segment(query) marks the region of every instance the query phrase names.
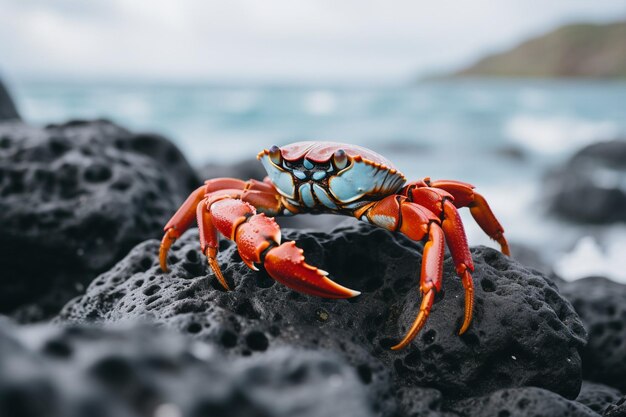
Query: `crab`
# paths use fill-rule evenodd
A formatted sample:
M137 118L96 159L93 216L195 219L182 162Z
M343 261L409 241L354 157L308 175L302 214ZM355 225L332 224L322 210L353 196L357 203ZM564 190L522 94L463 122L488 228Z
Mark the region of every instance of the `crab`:
M329 142L298 142L281 147L273 146L257 154L268 175L263 181L220 178L208 180L191 194L165 226L159 253L160 267L167 272L167 254L172 244L196 221L199 229L200 247L217 279L226 290L230 290L217 261L219 234L235 242L243 262L254 271L261 264L272 278L298 292L326 298L339 299L356 297L361 293L345 287L330 279L327 272L306 263L301 249L292 241L281 243L281 231L273 217L295 215L301 213L331 213L351 216L393 232L401 233L414 241L425 241L420 278L421 303L415 319L404 337L391 350L398 350L407 346L423 327L430 312L436 295L442 288L444 245L447 244L465 293L464 318L458 334L466 332L472 321L474 295L472 275L474 267L463 224L458 212L459 208L468 207L474 219L485 233L499 244L503 253L511 255L503 229L483 196L474 191L474 186L460 181L446 180L431 181L429 177L407 183L405 176L386 158L368 149L354 145Z

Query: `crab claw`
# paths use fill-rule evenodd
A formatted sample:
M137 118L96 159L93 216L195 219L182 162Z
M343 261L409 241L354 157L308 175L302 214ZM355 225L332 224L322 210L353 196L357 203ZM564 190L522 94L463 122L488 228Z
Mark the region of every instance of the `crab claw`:
M266 270L271 277L285 285L299 292L321 297L338 299L343 298L351 298L359 295L361 293L340 285L328 278L326 272L307 264L304 260L303 250L297 247L293 241L290 241L273 248L267 252L264 261L264 265Z

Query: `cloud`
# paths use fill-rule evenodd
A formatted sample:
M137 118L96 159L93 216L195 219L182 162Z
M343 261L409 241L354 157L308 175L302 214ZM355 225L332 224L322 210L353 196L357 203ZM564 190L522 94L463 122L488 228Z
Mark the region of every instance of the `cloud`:
M537 3L524 0L476 0L465 2L442 0L436 2L352 0L231 0L227 1L177 0L113 0L103 1L61 0L53 2L42 0L0 0L0 65L11 77L44 76L126 77L188 79L230 78L294 80L323 80L406 79L416 74L466 63L485 52L506 47L532 34L539 33L563 22L586 20L608 20L626 16L626 6L613 0L546 0L541 3L541 13L537 12Z

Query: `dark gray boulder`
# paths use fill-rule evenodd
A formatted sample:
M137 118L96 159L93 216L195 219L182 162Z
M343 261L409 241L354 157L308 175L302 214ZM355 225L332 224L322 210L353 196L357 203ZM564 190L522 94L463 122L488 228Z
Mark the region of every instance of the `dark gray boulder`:
M15 105L7 89L0 79L0 121L15 120L19 120L20 118Z
M340 227L328 234L283 230L284 240L296 240L304 250L309 262L331 272L332 277L348 287L363 291L362 296L349 300L330 300L300 295L275 282L263 271L253 272L242 263L233 244L223 240L219 257L225 276L236 289L230 293L220 289L200 252L195 229L188 232L174 245L169 258L171 272L163 273L157 265L158 241L143 242L111 270L94 280L84 295L70 302L61 313L61 319L76 322L94 321L115 322L131 319L150 319L195 335L199 339L220 345L233 354L248 354L288 345L335 351L345 357L358 371L383 415L390 415L395 406L390 397L391 379L397 388L426 386L441 391L446 397L455 398L484 394L500 388L532 385L546 388L571 398L577 397L581 381L581 365L578 350L585 344L585 330L572 307L546 278L491 249L483 247L474 248L476 296L475 318L469 331L460 338L457 334L463 315L463 290L449 257L445 262L444 290L437 299L428 323L412 344L403 351L394 352L389 349L413 321L419 301L417 290L422 244L409 241L405 237L362 223Z
M588 407L599 414L603 414L609 405L616 403L622 395L620 391L614 388L601 384L587 381L583 381L581 391L576 399L576 401Z
M354 371L334 355L327 352L315 352L285 348L244 358L227 360L212 348L199 342L193 342L178 334L145 326L108 328L76 326L60 327L45 325L16 328L6 322L0 322L0 415L27 417L73 417L86 416L135 417L170 416L193 417L289 417L293 416L314 417L341 416L368 417L373 415L367 404L364 388Z
M65 302L77 294L90 280L122 257L138 242L160 236L163 226L190 191L195 174L183 159L170 165L159 159L158 155L174 154L172 145L164 139L154 139L151 151L138 150L136 144L143 141L142 136L135 135L109 122L101 121L87 122L78 121L41 128L32 127L19 122L0 124L0 267L3 272L0 281L0 313L14 312L19 319L26 321L40 319L56 313Z
M596 143L583 148L577 153L563 166L549 173L546 178L545 187L551 211L557 215L576 222L585 223L605 224L626 221L626 140L615 140L607 142Z
M564 296L568 298L580 316L589 333L589 341L582 353L584 378L609 385L622 391L626 391L626 286L602 277L590 277L562 284L561 290Z
M593 417L601 416L584 405L574 401L568 400L559 395L544 389L533 387L525 387L499 390L481 397L465 399L453 405L452 408L464 417Z

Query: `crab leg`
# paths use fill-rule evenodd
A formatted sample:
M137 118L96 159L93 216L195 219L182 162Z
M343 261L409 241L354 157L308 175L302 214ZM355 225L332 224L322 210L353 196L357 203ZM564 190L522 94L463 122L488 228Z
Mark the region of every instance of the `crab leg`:
M244 189L247 183L239 179L229 178L219 178L212 180L206 181L204 185L198 188L193 192L190 195L164 227L165 234L162 239L159 252L160 267L163 271L167 271L167 253L172 245L188 228L192 226L193 222L196 217L196 209L201 200L203 200L207 194L220 190L227 189Z
M190 195L164 227L165 234L162 239L160 246L159 253L160 266L163 271L167 271L167 253L172 245L192 224L194 220L194 214L198 205L205 195L205 186L201 186L193 192Z
M258 214L254 206L240 199L230 198L224 198L210 204L210 214L215 228L226 237L235 241L242 260L253 270L257 270L255 264L263 264L266 270L271 277L294 290L308 294L328 298L349 298L361 294L336 283L327 277L326 272L305 263L302 249L298 248L294 242L286 242L281 244L281 236L280 229L272 217L267 217L264 213ZM219 270L219 266L211 264L213 268Z
M473 313L474 291L471 274L474 270L473 260L470 252L464 227L457 209L452 202L452 195L445 191L440 189L427 187L418 187L409 186L405 191L409 199L418 204L430 210L441 219L446 241L451 253L455 266L457 274L461 279L465 293L465 299L464 320L458 334L463 334L468 328L471 322Z
M406 347L423 327L430 312L436 292L440 291L442 283L444 248L444 232L439 223L439 218L426 208L418 204L408 201L406 196L394 195L385 198L367 208L365 212L355 214L362 219L392 231L398 231L410 238L417 241L428 238L424 250L420 278L420 291L422 295L422 299L419 311L411 327L403 339L390 349L397 350Z
M442 283L444 248L444 235L439 225L433 222L429 227L428 241L425 245L422 264L420 284L420 290L422 294L422 300L419 312L408 332L400 342L391 348L393 350L399 350L407 346L415 337L423 327L430 312L435 297L435 293L440 291Z
M197 208L197 221L199 230L199 234L202 252L206 255L209 265L214 272L218 280L225 290L230 290L230 288L220 269L217 261L217 257L219 241L217 230L213 224L212 217L208 207L208 202L206 198L200 202Z
M510 256L510 251L507 240L504 236L504 230L493 213L486 200L482 195L474 191L474 187L470 184L451 180L440 180L428 183L430 186L444 190L451 194L454 198L454 205L458 208L469 207L472 215L475 220L484 232L492 239L496 241L500 244L502 253Z

